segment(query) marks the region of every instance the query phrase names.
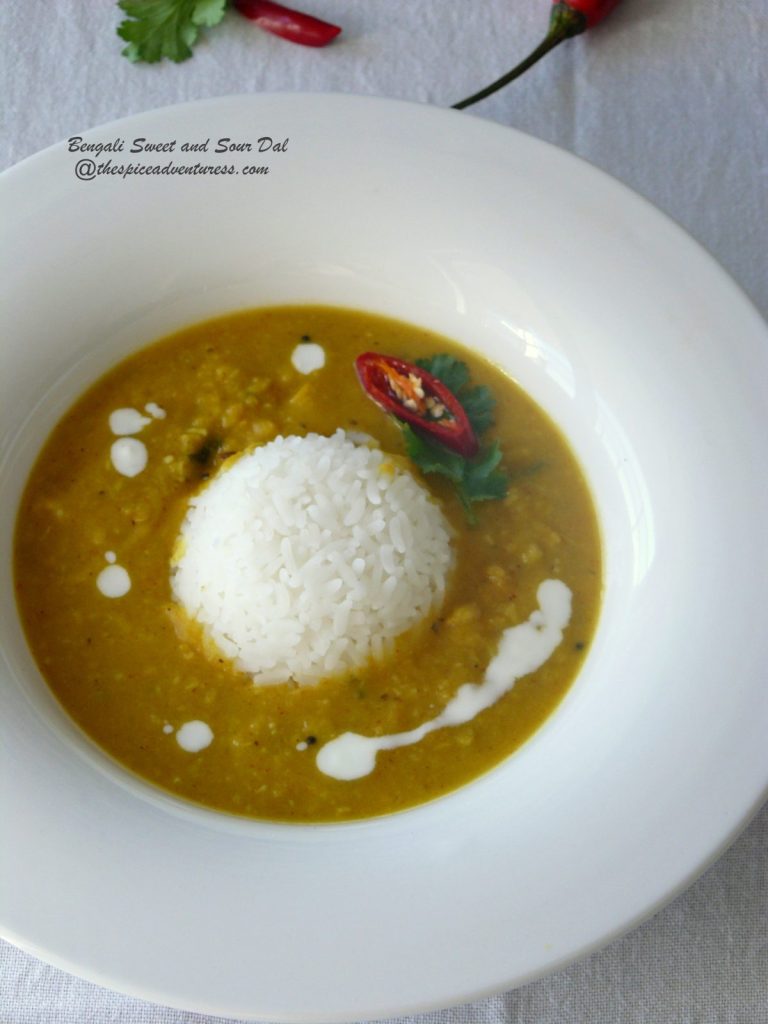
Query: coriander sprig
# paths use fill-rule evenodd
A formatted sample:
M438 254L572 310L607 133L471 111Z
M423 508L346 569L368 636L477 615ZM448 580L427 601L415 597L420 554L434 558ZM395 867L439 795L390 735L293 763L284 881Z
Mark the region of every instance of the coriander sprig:
M502 456L498 440L482 448L474 458L468 459L416 433L410 426L406 425L403 430L407 453L423 473L443 475L451 481L470 523L474 524L476 520L473 503L486 500L503 499L508 492L509 478L499 466Z
M481 445L477 454L470 459L434 441L406 424L403 429L407 453L424 474L440 474L451 481L470 523L477 522L473 504L483 501L503 499L507 495L510 478L501 466L502 454L498 440ZM487 386L470 386L470 373L466 364L447 354L439 354L432 357L416 360L417 365L440 380L452 393L460 403L478 439L493 425L493 412L496 402Z

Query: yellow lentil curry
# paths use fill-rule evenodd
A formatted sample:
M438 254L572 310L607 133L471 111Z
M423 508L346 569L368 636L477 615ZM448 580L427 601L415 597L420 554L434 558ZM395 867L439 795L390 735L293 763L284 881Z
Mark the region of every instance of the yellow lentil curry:
M275 820L324 821L351 819L396 811L449 792L497 764L528 738L557 705L578 671L595 629L601 589L601 559L596 518L584 479L562 436L539 408L498 369L445 338L403 323L355 311L307 306L247 311L190 327L131 356L93 385L57 425L31 473L18 516L15 550L17 599L28 641L43 674L64 708L101 747L135 773L181 797L236 814ZM500 443L510 484L506 498L479 503L471 526L447 479L421 476L455 530L455 563L444 602L434 615L399 637L383 661L312 686L258 685L226 660L207 657L189 630L180 629L169 582L172 553L190 499L227 456L283 435L331 434L339 428L371 434L388 453L404 454L401 426L369 400L355 376L354 359L367 350L410 360L448 352L468 363L474 384L488 385L497 401L492 432ZM409 730L438 715L463 683L480 680L506 628L525 621L537 605L537 587L550 576L564 581L572 592L572 614L561 643L540 669L519 679L512 690L466 724L438 729L412 745L379 753L374 772L351 782L319 772L313 752L346 730L376 737ZM119 474L110 461L110 413L125 408L157 410L141 434L150 452L146 467L134 477ZM131 588L117 599L105 597L96 584L101 572L115 558L130 572ZM206 722L214 740L196 753L182 748L175 733L186 722ZM290 359L297 345L311 341L323 347L326 365L304 376Z

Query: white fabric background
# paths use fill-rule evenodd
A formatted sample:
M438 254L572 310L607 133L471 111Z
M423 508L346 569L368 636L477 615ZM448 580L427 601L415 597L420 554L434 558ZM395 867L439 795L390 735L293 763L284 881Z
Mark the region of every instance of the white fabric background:
M768 3L764 0L625 0L601 27L563 45L505 91L473 108L471 115L489 118L548 140L582 156L640 192L673 217L714 254L764 314L768 315ZM534 47L546 29L548 0L294 0L345 29L328 50L307 50L268 36L234 13L199 45L191 62L133 67L122 56L114 30L121 16L112 0L4 0L0 7L0 169L80 131L135 112L190 99L254 91L337 91L390 96L447 106L491 81ZM408 1019L431 1024L577 1024L768 1024L768 806L730 849L693 887L640 928L578 964L519 990L466 1007ZM46 965L0 942L0 1024L198 1024L211 1018L162 1008L98 988Z

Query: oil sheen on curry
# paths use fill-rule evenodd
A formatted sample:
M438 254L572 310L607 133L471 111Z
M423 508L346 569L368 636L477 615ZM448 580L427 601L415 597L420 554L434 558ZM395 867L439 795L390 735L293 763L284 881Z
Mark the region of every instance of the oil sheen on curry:
M445 794L484 773L516 750L551 714L578 672L594 635L601 592L601 554L595 512L580 469L562 436L540 409L499 369L446 338L403 323L352 310L298 305L247 311L190 327L135 353L94 384L57 425L32 470L20 507L15 538L15 578L20 615L40 670L63 707L94 741L131 771L181 798L234 814L282 821L340 821L394 812Z

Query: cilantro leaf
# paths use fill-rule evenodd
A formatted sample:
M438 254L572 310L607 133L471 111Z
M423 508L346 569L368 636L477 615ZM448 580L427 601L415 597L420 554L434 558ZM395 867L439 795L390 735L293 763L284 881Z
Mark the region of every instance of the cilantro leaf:
M509 480L506 473L498 467L502 457L501 450L497 440L485 447L474 458L469 459L418 433L408 425L404 425L403 430L407 453L424 474L437 474L447 477L451 482L471 524L477 521L472 506L475 502L505 498L508 490Z
M458 397L458 393L469 381L469 370L465 363L447 354L439 354L434 356L416 360L416 364L442 382L452 393Z
M463 389L459 397L462 405L476 436L483 434L493 423L493 411L496 403L488 387L483 385L475 387Z
M503 498L507 495L509 481L505 472L497 468L502 458L502 454L498 441L494 441L492 444L483 449L474 459L466 461L462 482L463 487L470 501L490 500Z
M119 0L118 6L129 16L118 26L117 34L129 44L121 52L131 61L157 62L166 58L178 63L187 59L192 55L192 47L196 43L200 27L213 27L221 21L225 13L227 0Z
M497 441L481 450L473 460L466 460L462 480L456 489L470 524L476 523L476 517L472 506L474 502L502 499L507 495L509 482L505 472L497 468L501 458L501 452Z
M458 486L462 482L464 471L464 466L467 460L461 455L432 440L417 432L407 424L402 427L407 453L412 460L416 463L423 473L439 474L445 476Z
M416 364L443 383L461 403L476 436L482 435L492 424L495 400L487 386L468 387L470 376L469 369L465 363L447 354L439 354L434 356L416 360Z

